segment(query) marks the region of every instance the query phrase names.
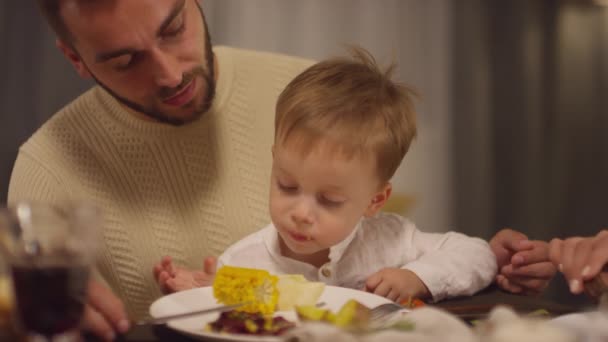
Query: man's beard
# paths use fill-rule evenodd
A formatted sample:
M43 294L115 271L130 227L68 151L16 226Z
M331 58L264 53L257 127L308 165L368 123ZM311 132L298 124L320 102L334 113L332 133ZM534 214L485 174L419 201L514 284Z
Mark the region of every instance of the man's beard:
M199 3L195 1L201 15L205 31L205 60L208 72L206 72L202 66L198 66L182 75L182 81L177 87L173 88L164 87L159 90L158 97L163 98L167 98L182 91L187 85L199 75L206 84L207 93L202 103L192 110L192 115L184 118L176 117L167 114L155 108L148 108L125 98L119 95L97 79L94 75L92 76L99 85L115 98L119 102L135 111L139 112L159 122L178 126L195 121L210 109L215 95L215 73L214 56L212 51L210 35L204 15Z

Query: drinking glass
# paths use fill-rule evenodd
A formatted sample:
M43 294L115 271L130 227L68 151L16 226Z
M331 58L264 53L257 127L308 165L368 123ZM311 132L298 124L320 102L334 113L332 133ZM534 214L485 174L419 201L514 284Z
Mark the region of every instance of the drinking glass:
M95 259L100 234L101 216L98 210L89 204L81 203L65 203L61 205L53 205L41 203L23 202L0 210L0 252L6 262L13 286L15 302L16 323L30 341L77 341L80 337L79 326L83 314L90 271Z

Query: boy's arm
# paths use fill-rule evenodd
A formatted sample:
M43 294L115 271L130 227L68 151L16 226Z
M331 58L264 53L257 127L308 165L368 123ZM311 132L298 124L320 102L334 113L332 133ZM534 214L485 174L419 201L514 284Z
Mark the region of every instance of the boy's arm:
M497 271L496 259L488 243L482 239L470 237L456 232L450 232L442 234L436 233L424 233L413 227L413 231L407 238L406 245L410 245L411 251L407 252L406 262L402 268L414 272L422 281L428 289L435 301L451 297L463 295L471 295L488 286L493 280Z

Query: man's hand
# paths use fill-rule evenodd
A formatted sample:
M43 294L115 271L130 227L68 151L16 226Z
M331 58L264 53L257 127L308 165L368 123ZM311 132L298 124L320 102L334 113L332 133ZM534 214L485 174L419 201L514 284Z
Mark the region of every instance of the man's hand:
M608 285L608 271L602 271L608 263L608 230L604 230L593 237L573 237L565 240L557 239L553 239L550 243L550 259L563 274L569 284L571 293L579 294L584 291L593 296L598 296L599 294L592 290L594 288L586 285L595 277L599 276L604 285Z
M556 269L549 259L548 244L543 241L534 241L528 240L527 236L519 232L507 228L500 231L490 240L490 246L496 256L499 271L496 277L496 282L498 286L507 291L520 294L537 294L543 291L556 273Z
M154 266L153 272L156 280L160 288L163 293L170 293L205 286L211 285L215 276L216 270L216 257L207 257L204 261L203 269L198 271L194 271L175 266L172 261L171 257L166 256L161 259L161 262Z
M394 268L385 268L369 276L366 281L365 290L397 302L410 298L415 298L424 299L430 297L430 292L418 276L410 270Z
M117 334L127 332L130 326L123 304L110 290L93 280L88 283L87 296L87 302L85 306L83 321L83 329L90 331L102 339L109 341L114 340Z

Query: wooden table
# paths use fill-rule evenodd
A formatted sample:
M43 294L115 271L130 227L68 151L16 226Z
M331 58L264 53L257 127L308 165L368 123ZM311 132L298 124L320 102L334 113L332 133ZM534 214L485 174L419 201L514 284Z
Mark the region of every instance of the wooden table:
M581 308L557 303L541 297L522 296L506 293L492 286L485 290L471 297L466 297L447 300L434 305L445 309L457 315L463 316L467 320L471 320L482 317L490 311L493 306L500 304L509 305L517 311L523 313L528 313L536 310L543 309L548 311L550 315L556 316L581 310ZM197 340L178 333L164 326L136 326L129 332L123 336L120 336L116 341L131 342L158 341L192 342ZM92 341L96 340L88 336L87 340Z

